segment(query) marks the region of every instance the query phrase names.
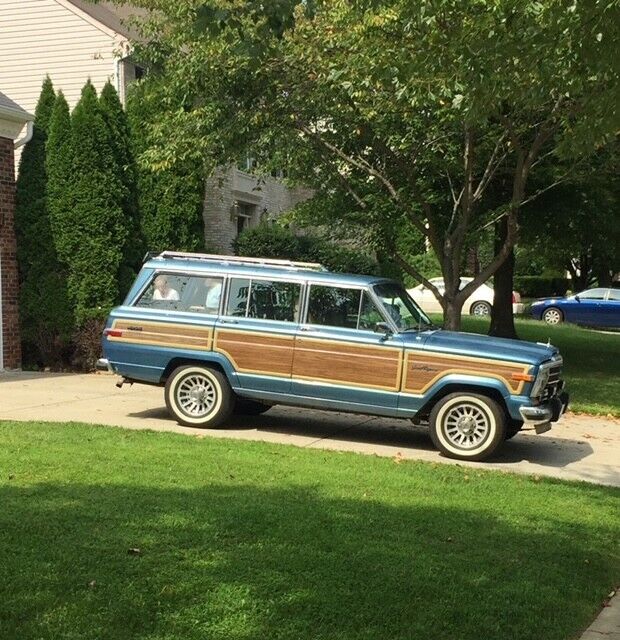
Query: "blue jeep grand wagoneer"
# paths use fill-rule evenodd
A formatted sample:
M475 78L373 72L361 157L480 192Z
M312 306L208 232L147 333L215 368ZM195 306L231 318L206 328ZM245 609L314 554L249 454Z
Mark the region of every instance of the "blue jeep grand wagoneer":
M225 424L232 412L259 414L276 403L413 419L415 423L428 424L434 444L447 456L470 460L483 460L528 423L541 433L560 417L569 402L561 380L562 358L553 346L441 330L433 325L397 282L385 278L329 273L319 265L285 261L165 252L145 263L124 304L111 311L103 336L104 357L98 365L121 375L127 381L163 385L167 407L179 424L211 428Z

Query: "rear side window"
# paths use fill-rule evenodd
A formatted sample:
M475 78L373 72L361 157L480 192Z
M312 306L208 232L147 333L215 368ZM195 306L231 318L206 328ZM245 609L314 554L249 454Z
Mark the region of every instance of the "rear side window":
M609 291L609 295L608 300L620 301L620 289L612 289Z
M238 278L232 278L227 307L227 315L287 322L295 322L298 316L301 287L299 283Z
M223 278L207 276L203 277L174 274L157 274L134 305L139 307L211 314L218 314L222 290Z

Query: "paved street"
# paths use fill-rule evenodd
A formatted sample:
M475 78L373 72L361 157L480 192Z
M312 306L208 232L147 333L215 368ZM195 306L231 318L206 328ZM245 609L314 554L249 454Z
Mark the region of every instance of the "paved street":
M276 407L260 417L234 417L228 429L206 430L181 427L168 416L164 403L162 388L138 385L115 388L116 377L109 374L47 374L23 372L0 374L0 420L77 421L136 429L162 430L194 435L274 442L304 447L336 450L474 466L620 486L620 420L569 414L547 434L538 436L530 432L521 433L506 444L500 454L492 462L472 463L449 461L435 451L425 430L414 427L407 421L283 407Z

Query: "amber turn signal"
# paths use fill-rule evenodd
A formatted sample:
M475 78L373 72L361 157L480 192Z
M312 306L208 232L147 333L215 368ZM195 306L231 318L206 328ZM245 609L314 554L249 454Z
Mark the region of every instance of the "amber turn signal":
M535 377L534 375L523 373L512 373L511 375L511 379L517 381L531 382L534 381Z

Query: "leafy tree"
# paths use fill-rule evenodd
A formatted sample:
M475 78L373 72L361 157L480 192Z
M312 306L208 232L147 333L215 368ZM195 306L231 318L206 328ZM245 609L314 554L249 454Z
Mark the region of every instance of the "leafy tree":
M195 251L204 247L204 233L202 216L204 196L204 171L202 162L198 159L192 158L155 171L150 167L142 165L138 171L137 189L140 213L140 230L148 250L157 252L168 249L187 251ZM133 154L142 154L150 145L149 127L152 123L154 108L152 103L139 84L133 88L128 101L127 109L132 131Z
M47 136L56 98L51 80L46 76L35 112L35 119L32 138L23 149L16 187L16 200L15 221L17 240L17 254L20 278L20 293L19 304L21 333L26 358L40 361L43 365L56 366L60 364L68 344L72 326L71 310L67 297L67 288L65 274L59 263L52 239L47 201L47 176L45 162L45 153Z
M522 238L525 245L543 260L547 269L570 272L574 290L583 290L595 281L602 286L609 286L615 273L620 272L620 225L618 221L618 208L620 201L620 183L617 158L614 154L587 165L589 170L576 178L559 186L551 192L545 193L535 202L524 209L522 223Z
M46 365L56 366L60 364L67 348L72 326L72 315L67 296L66 276L59 263L52 239L47 202L47 176L45 166L45 148L50 121L56 98L51 80L46 76L35 112L33 136L22 152L16 192L16 210L15 214L20 280L20 319L22 339L25 343L24 353Z
M67 266L69 294L74 304L78 326L83 326L90 319L103 317L119 299L118 274L123 258L122 251L127 239L127 226L123 211L123 186L114 161L114 146L93 86L89 81L83 88L81 97L68 122L66 103L59 98L59 108L54 110L48 148L49 202L54 240L60 259Z
M318 236L312 235L297 235L291 230L277 224L262 224L243 231L235 241L234 246L236 255L295 260L307 262L317 262L322 264L331 271L351 273L377 274L379 270L378 263L365 253L350 247L344 247Z
M119 182L122 186L121 199L121 204L127 227L127 238L122 250L123 257L119 272L119 287L122 298L129 289L141 264L146 249L140 226L138 203L138 177L136 163L133 155L131 135L128 118L122 106L117 93L112 84L108 82L102 89L99 101L103 117L109 129L108 133L113 153L115 168Z
M212 166L225 164L250 148L277 164L286 161L291 177L314 187L320 195L334 194L334 202L345 201L347 206L319 212L332 223L359 220L377 248L393 255L403 270L430 287L444 307L446 327L458 329L463 301L504 263L517 240L519 210L535 196L529 181L543 152L568 157L587 154L617 129L619 1L603 0L581 3L498 0L428 0L420 3L407 0L312 2L289 0L270 4L257 0L215 0L180 5L172 0L142 1L143 5L158 9L144 27L147 44L136 49L153 71L147 83L152 101L162 109L150 130L152 145L143 155L153 168L167 168L175 162L202 159ZM427 238L440 263L446 286L444 296L410 262L397 243L403 229L412 228ZM494 220L505 219L505 233L496 253L467 286L459 290L465 255L481 230ZM510 186L501 202L486 206L486 191L500 169L510 176Z

